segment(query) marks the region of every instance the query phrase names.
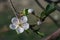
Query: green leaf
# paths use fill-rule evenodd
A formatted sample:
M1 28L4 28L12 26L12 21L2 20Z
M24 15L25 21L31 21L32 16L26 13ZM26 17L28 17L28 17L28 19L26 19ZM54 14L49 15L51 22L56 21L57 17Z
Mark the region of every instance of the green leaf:
M24 9L22 13L27 16L28 14L28 9Z
M46 35L45 34L40 32L38 32L36 33L42 37Z
M48 4L45 11L46 11L46 15L48 15L56 10L56 4L52 3L50 4Z
M56 4L54 3L50 3L52 4L48 4L46 8L40 15L40 19L44 21L45 18L50 14L56 10Z

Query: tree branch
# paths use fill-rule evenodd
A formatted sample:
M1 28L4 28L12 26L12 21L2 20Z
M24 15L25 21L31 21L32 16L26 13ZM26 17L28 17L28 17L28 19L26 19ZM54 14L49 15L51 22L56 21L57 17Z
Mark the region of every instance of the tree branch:
M59 27L59 26L56 20L49 15L48 17L51 19L52 19L53 22ZM35 0L35 1L38 5L40 7L44 10L46 9L37 1L39 0Z
M59 38L60 34L60 27L58 30L49 36L45 39L43 40L56 40L58 36Z

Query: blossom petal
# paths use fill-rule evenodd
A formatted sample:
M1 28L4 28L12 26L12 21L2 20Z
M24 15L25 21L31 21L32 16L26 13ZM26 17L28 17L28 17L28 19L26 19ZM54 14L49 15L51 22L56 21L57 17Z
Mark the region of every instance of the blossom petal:
M29 25L30 24L26 23L25 24L24 23L22 27L25 29L23 30L25 30L29 29Z
M18 27L16 30L17 34L25 32L24 31L24 29L22 27Z
M16 25L12 24L9 25L10 29L14 30L18 27Z
M18 25L19 23L19 19L15 17L13 17L11 21L13 24Z
M22 23L26 23L28 21L27 16L22 16L20 20Z

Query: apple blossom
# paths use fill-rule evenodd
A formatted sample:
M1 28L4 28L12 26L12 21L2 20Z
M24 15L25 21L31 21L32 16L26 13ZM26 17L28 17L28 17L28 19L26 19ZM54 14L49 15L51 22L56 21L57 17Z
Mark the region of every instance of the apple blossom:
M27 22L28 20L26 16L22 16L21 18L13 17L11 21L12 23L12 25L11 23L9 27L11 28L9 29L16 30L17 34L25 32L23 31L29 29L29 24Z

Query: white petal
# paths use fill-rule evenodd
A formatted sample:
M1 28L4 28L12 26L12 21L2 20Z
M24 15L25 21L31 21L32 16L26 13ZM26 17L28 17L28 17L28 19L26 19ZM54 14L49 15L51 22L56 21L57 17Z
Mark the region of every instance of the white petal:
M20 20L22 23L26 23L28 21L27 16L22 16Z
M18 25L19 23L19 19L15 17L13 17L11 21L13 24Z
M39 25L43 23L39 20L38 22L37 20L37 25Z
M19 26L13 25L15 24L11 24L9 25L10 29L14 30Z
M31 13L35 10L32 9L28 9L28 13Z
M25 23L25 25L24 23L22 27L26 30L29 29L29 24L28 23Z
M24 28L20 27L19 26L16 30L17 34L22 33L24 32Z

